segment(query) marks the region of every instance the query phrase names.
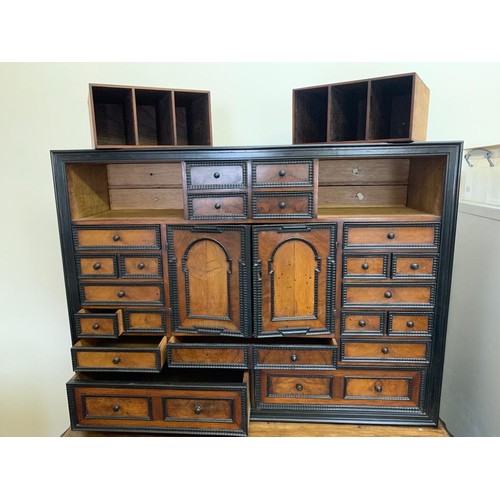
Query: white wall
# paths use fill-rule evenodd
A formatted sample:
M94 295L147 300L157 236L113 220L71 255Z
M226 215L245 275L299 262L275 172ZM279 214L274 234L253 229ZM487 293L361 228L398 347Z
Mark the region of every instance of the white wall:
M92 148L87 100L89 83L97 83L211 90L214 145L285 145L291 143L292 89L304 86L368 78L416 71L431 90L428 140L464 140L467 147L499 143L494 113L484 112L490 109L500 109L500 64L462 63L194 63L131 64L127 63L51 64L0 64L0 151L2 228L0 291L0 381L0 436L58 436L69 426L64 383L72 376L69 351L70 340L49 155L49 150ZM455 397L455 393L445 387L442 400Z

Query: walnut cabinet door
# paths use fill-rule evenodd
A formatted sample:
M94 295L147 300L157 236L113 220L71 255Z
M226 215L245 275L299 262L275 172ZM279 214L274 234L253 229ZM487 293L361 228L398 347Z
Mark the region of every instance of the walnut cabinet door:
M334 301L336 224L319 224L291 225L268 225L253 228L253 277L254 323L255 335L259 337L274 336L334 335Z
M226 335L240 337L251 337L250 280L250 267L248 247L250 228L246 226L223 225L225 226L168 226L167 232L172 331L178 333L209 335Z

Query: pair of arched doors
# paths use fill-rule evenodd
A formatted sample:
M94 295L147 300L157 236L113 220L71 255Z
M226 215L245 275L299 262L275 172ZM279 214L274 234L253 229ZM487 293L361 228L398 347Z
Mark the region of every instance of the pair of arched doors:
M241 337L258 337L292 335L333 335L334 319L336 224L264 225L171 226L167 227L171 315L173 332L206 335L223 335Z

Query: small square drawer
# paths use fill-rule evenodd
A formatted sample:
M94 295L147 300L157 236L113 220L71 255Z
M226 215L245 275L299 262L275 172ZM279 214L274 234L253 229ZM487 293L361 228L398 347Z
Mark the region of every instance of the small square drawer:
M172 336L169 340L167 347L167 363L169 367L182 368L218 368L249 369L249 364L248 345L234 342L219 338L215 341L209 338L196 338Z
M77 273L79 278L118 278L118 268L117 257L114 255L76 255Z
M122 310L112 310L108 311L104 310L93 311L89 311L85 309L81 309L75 316L76 332L78 338L107 338L109 339L118 338L124 331Z
M385 331L385 314L382 312L369 312L357 311L352 313L342 312L341 327L341 335L383 335Z
M248 432L249 414L248 373L240 370L188 370L176 369L174 374L164 370L161 374L135 374L132 383L130 377L125 374L113 374L111 379L97 374L90 375L78 373L66 384L70 411L71 429L76 430L157 433L180 435L246 436Z
M273 193L267 192L265 193L254 193L252 198L253 202L253 219L279 218L314 218L314 197L312 192L278 193Z
M298 161L276 162L272 161L254 162L252 164L253 188L274 187L314 187L314 161L305 160L303 161Z
M438 260L438 254L398 254L394 253L392 259L391 277L394 279L408 279L412 278L423 279L435 279L437 274Z
M234 162L185 162L184 166L185 170L186 184L188 190L217 189L244 189L247 185L247 164L244 160Z
M80 250L122 249L161 249L159 226L135 226L131 227L123 226L75 226L73 229L73 237L75 249Z
M253 345L253 363L255 369L267 369L271 368L280 369L335 369L337 362L337 347L335 339L324 339L323 345L319 344L323 339L317 339L318 344L310 345L303 344L287 345L280 344L272 345Z
M341 379L342 394L341 395L344 404L355 405L361 405L417 407L420 403L423 380L423 372L410 370L392 371L384 370L370 371L369 373L358 370L341 371L337 373Z
M124 328L127 333L136 334L166 334L166 315L164 311L158 310L129 309L125 309L123 314L124 318Z
M344 248L351 249L355 249L377 247L400 248L412 248L435 249L439 248L440 232L440 223L385 224L349 223L344 225L344 236L343 234Z
M162 260L160 255L120 255L120 276L123 278L160 278L163 276L162 267Z
M221 195L204 195L194 194L188 195L187 201L188 205L188 219L195 220L199 220L238 219L246 219L248 210L247 205L247 195L242 193L234 194L229 194Z
M74 371L106 371L129 372L148 372L159 373L166 361L166 349L167 339L164 337L160 339L142 340L128 339L123 341L115 342L96 341L87 339L78 341L71 349Z
M389 254L374 254L370 255L344 254L343 267L343 277L347 279L352 278L363 278L384 279L389 277Z
M160 284L148 284L144 283L132 284L125 283L115 284L89 283L80 283L80 295L82 304L86 306L97 305L120 305L124 304L133 305L142 305L146 304L159 306L163 305L163 286Z
M421 335L426 336L431 335L433 331L433 314L429 313L407 313L389 312L388 327L388 334L395 336L405 336L403 335L417 336Z
M428 363L430 358L431 342L426 340L416 341L402 341L396 340L378 341L369 341L341 340L341 361L346 362L383 362Z
M435 302L435 284L399 284L395 286L391 284L375 284L371 285L363 284L344 284L342 288L342 302L344 307L429 307L433 307Z
M307 406L332 405L334 397L334 371L301 371L269 370L255 371L256 386L255 390L256 408L260 409L278 407L307 409Z

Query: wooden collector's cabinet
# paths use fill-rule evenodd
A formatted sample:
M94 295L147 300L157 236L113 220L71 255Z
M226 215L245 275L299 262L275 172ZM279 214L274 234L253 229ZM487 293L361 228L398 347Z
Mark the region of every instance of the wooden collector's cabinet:
M462 143L451 142L239 148L187 148L144 150L53 151L52 161L72 342L70 350L75 374L67 385L72 430L239 436L248 434L249 420L434 425L438 422L457 207L458 181ZM145 104L151 98L138 94Z

